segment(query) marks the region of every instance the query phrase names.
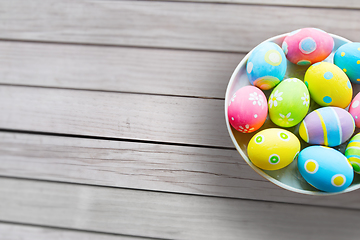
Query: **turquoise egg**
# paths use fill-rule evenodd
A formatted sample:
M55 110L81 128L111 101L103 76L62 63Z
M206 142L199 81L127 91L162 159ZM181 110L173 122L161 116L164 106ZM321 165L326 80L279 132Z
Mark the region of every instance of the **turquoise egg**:
M338 48L334 55L334 64L336 65L344 71L350 80L351 82L355 83L360 84L360 43L358 42L354 42L352 43L347 43Z
M353 167L350 164L346 157L340 152L334 149L328 147L320 146L311 146L304 149L299 153L298 160L298 168L300 172L303 177L309 184L318 189L322 191L329 192L339 192L345 190L352 183L354 175Z
M257 46L251 53L246 66L247 75L251 84L258 87L263 90L268 90L274 87L283 80L287 67L287 61L283 51L280 46L272 42L264 42Z

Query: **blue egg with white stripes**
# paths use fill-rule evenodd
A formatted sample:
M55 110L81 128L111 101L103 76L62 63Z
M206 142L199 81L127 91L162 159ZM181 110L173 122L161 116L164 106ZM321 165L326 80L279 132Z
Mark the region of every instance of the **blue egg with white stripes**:
M355 128L355 123L353 118L350 113L343 109L338 107L324 107L315 110L308 114L300 125L299 130L300 137L307 143L328 146L332 147L337 146L343 143L349 139L354 132Z
M352 182L354 177L354 173L353 168L350 164L347 158L340 152L332 148L327 147L323 146L311 146L304 149L299 153L297 163L300 173L307 182L314 187L322 191L329 192L340 192L344 190L349 187Z

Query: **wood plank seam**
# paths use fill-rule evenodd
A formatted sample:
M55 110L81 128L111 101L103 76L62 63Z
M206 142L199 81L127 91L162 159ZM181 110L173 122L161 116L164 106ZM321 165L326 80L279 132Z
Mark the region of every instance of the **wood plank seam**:
M171 3L172 2L193 3L198 4L218 4L235 5L258 6L276 7L301 8L327 9L332 9L349 10L360 9L360 5L358 4L354 6L353 2L349 1L348 0L349 4L345 1L345 3L335 7L335 4L331 4L330 0L328 4L319 5L321 4L316 5L317 1L312 1L316 4L310 4L311 1L303 2L305 1L288 2L284 1L280 3L276 3L276 1L260 1L238 0L136 0L141 1L148 2L146 1L157 2L167 2ZM123 1L133 1L131 0L120 0ZM118 0L113 0L116 1Z
M217 146L205 145L195 144L191 144L172 142L153 141L149 140L133 139L109 137L102 136L88 135L71 134L51 132L32 131L28 130L24 130L4 128L0 128L0 132L16 133L31 134L49 136L53 136L73 138L87 139L102 140L114 141L125 142L144 143L153 144L158 144L172 146L180 146L198 148L212 149L227 150L236 150L236 148L234 147Z
M153 93L139 92L122 91L110 90L94 89L84 88L77 88L65 87L45 86L29 85L23 84L19 84L1 83L0 81L0 86L21 87L37 88L52 89L66 90L79 91L103 92L106 93L106 92L111 93L133 94L139 95L160 96L169 97L190 98L200 99L204 99L221 100L221 101L225 100L225 98L215 97L193 96L186 95L170 94Z
M44 44L65 45L78 46L82 46L105 47L123 48L142 49L164 50L179 51L185 51L198 52L215 53L246 54L250 51L238 51L234 50L232 51L212 49L203 49L187 48L175 47L159 46L143 45L145 46L139 45L132 45L112 44L84 42L59 41L28 39L9 38L5 38L0 35L0 42L12 42L25 43ZM128 1L134 1L130 0Z
M65 228L57 226L50 226L31 223L22 222L6 221L0 220L0 224L7 225L14 225L20 227L28 227L41 228L45 229L45 231L57 230L62 231L69 231L81 234L88 234L86 233L95 234L99 234L103 235L98 237L108 237L112 236L121 238L124 237L127 239L142 240L153 240L157 239L162 240L168 240L170 239L160 238L155 238L140 236L132 235L128 235L113 233L97 231L87 230L72 228ZM1 230L0 232L0 239L2 236L6 238L8 233L3 234L5 235L3 236Z

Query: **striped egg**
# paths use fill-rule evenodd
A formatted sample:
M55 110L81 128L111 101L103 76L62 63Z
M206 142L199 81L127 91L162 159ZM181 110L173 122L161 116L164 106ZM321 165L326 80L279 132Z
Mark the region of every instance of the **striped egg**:
M328 146L332 147L337 146L343 143L349 139L352 135L355 129L355 123L353 118L350 113L345 110L341 108L335 107L325 107L315 110L307 115L301 124L299 128L299 133L301 138L308 143L312 144L316 144Z
M353 168L356 173L360 174L360 133L358 133L352 138L351 139L347 146L345 151L345 155L349 161Z

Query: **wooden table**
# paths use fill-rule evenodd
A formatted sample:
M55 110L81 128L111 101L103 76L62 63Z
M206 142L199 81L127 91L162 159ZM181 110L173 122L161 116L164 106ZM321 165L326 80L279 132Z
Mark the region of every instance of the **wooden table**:
M311 197L290 192L277 187L255 173L241 158L231 141L225 126L224 107L225 90L233 70L248 51L267 38L303 27L313 26L355 41L360 41L360 1L306 0L301 1L269 0L146 1L94 0L46 0L0 0L0 239L105 239L300 239L359 239L360 191L328 197Z

